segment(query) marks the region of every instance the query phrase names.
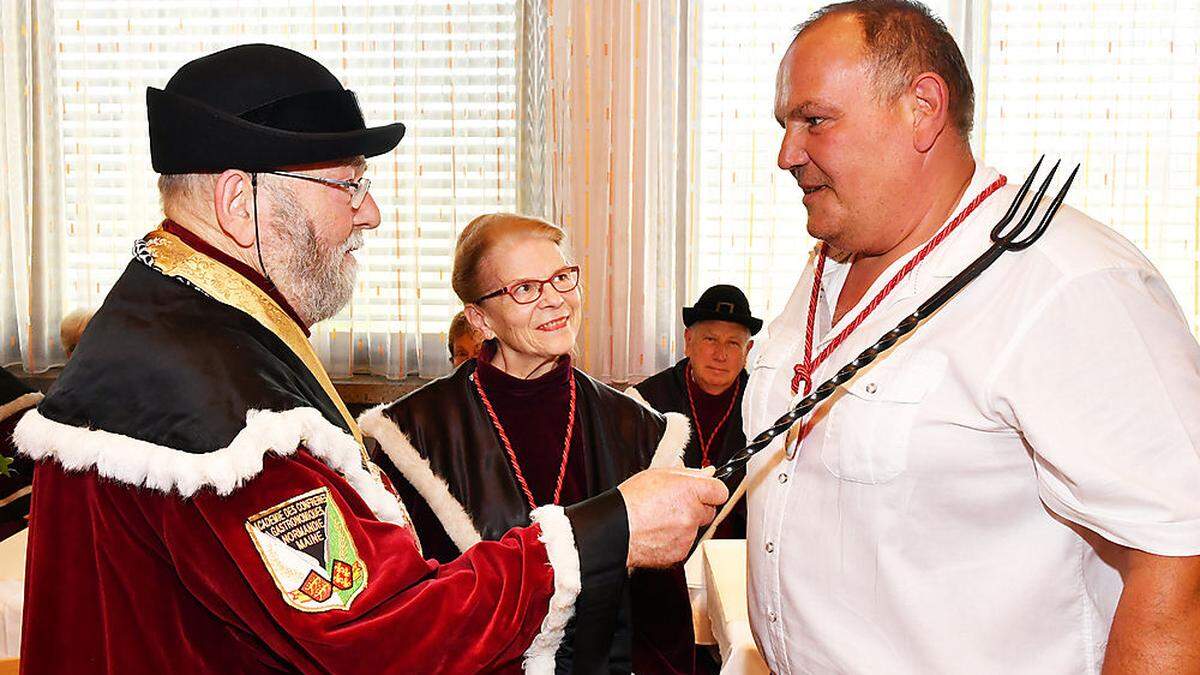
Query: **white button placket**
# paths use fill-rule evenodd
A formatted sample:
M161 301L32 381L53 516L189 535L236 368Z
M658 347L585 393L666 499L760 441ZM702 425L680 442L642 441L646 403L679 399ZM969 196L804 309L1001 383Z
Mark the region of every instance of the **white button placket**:
M787 521L786 514L790 511L791 491L793 484L791 477L798 463L797 459L785 460L778 469L779 479L775 481L765 481L773 493L770 503L775 511L775 520L763 543L760 555L765 557L764 564L770 571L770 600L768 608L768 627L775 663L779 673L787 673L791 671L788 657L786 635L785 607L783 599L782 584L784 571L782 561L785 551L784 545L789 541L783 527Z
M764 485L771 493L767 502L772 506L770 526L765 529L763 546L759 555L764 556L763 569L768 570L768 587L767 626L772 652L781 672L788 672L783 612L781 556L782 557L783 530L792 483L790 478L798 462L798 454L789 459L785 456L773 469L777 474L776 481L764 481ZM790 386L790 371L779 375L787 378Z
M767 615L767 625L777 673L790 673L791 669L785 637L787 633L785 608L782 592L783 558L786 552L785 543L792 541L783 532L787 514L793 511L791 504L792 488L795 483L795 474L805 453L811 451L810 446L813 441L810 435L790 459L784 459L774 469L775 481L763 481L771 492L768 502L773 511L771 527L767 529L763 544L766 568L770 570L770 599ZM813 373L813 389L834 372L828 360ZM788 405L792 406L804 397L798 394ZM811 418L811 411L805 421Z

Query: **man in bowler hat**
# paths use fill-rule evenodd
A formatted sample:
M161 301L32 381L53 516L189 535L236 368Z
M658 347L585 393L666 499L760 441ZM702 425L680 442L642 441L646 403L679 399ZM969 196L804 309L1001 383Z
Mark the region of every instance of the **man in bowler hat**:
M646 379L625 392L660 412L677 412L690 417L694 432L685 450L685 465L691 467L718 466L745 444L741 413L743 395L748 377L745 367L754 336L762 328L762 320L753 316L746 295L733 285L716 285L705 290L694 306L682 308L682 316L685 327L685 358L674 365ZM745 538L744 507L738 506L718 527L714 536L725 538ZM731 488L741 481L741 475L732 480Z
M354 96L321 64L295 51L269 45L242 45L185 64L164 88L147 90L151 150L167 220L136 243L133 256L47 397L18 424L14 437L22 453L36 460L21 656L23 673L487 672L516 670L552 672L567 621L576 619L575 672L589 672L587 653L608 651L591 626L611 626L628 567L670 565L683 557L696 532L728 494L722 484L698 471L646 471L592 500L565 509L552 505L534 510L530 525L476 546L446 565L424 559L404 507L365 453L361 435L307 340L310 325L334 315L350 298L363 233L380 225L380 212L369 192L365 158L393 150L405 131L401 123L367 128Z

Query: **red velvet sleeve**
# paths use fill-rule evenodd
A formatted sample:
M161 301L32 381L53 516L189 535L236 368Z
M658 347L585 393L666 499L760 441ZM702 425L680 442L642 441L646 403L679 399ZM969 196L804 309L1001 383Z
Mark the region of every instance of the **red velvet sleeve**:
M161 527L166 549L185 587L210 611L260 644L261 650L303 672L374 673L471 672L517 668L525 655L550 664L580 587L579 558L569 520L557 506L539 511L535 526L511 531L499 541L479 544L448 565L423 560L408 529L379 521L357 493L337 474L304 451L287 458L267 456L262 473L226 498L204 493L163 511Z

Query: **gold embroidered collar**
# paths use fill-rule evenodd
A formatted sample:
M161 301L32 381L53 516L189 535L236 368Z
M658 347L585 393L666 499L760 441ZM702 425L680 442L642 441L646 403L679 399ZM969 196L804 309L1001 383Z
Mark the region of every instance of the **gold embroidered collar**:
M245 277L215 260L196 251L174 235L160 229L152 232L145 238L146 249L153 258L155 266L164 274L183 278L216 300L244 312L273 333L304 363L336 407L361 448L363 444L361 431L338 394L311 345L301 329L273 299Z

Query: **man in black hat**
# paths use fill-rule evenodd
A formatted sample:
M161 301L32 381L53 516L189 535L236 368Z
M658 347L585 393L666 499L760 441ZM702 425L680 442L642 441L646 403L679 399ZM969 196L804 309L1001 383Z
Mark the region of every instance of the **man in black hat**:
M748 375L745 369L748 354L753 344L752 336L762 328L762 321L752 316L747 298L739 288L731 285L715 285L705 291L694 306L682 308L686 357L673 366L650 377L628 390L628 394L662 413L675 412L690 416L695 431L685 449L684 464L690 467L720 466L732 453L746 445L741 415L742 399ZM745 538L744 507L739 505L718 528L714 536L725 538ZM742 479L738 475L731 484L731 489Z
M627 566L668 566L683 557L696 531L728 493L720 483L697 472L650 470L587 502L568 508L549 506L534 510L531 525L474 547L447 565L424 560L404 507L366 455L361 435L307 340L309 326L336 313L349 300L363 231L380 225L380 213L368 190L365 158L392 150L405 131L400 123L367 129L352 93L320 64L294 51L268 45L243 45L189 62L161 89L148 90L151 150L168 221L135 244L135 257L109 294L52 390L19 424L14 436L22 452L37 462L22 642L23 673L475 672L517 668L552 673L559 649L574 650L576 672L588 672L589 653L605 654ZM566 622L577 619L574 643L560 646Z

